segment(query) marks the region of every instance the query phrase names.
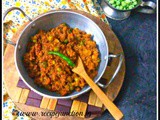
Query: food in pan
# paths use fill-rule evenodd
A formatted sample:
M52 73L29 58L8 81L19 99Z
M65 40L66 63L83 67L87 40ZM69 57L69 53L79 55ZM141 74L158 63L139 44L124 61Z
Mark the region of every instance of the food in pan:
M86 84L85 80L83 78L76 74L72 72L72 68L76 65L76 63L78 56L80 56L82 60L87 73L92 79L97 75L98 71L98 67L100 60L99 56L99 52L96 45L96 42L92 40L91 35L92 34L88 34L84 31L82 31L77 28L70 28L67 24L63 23L58 26L54 28L49 31L45 31L41 30L35 35L30 40L27 45L27 50L23 58L24 65L29 75L34 81L36 84L49 90L50 91L56 92L63 96L70 93L75 90L80 91Z

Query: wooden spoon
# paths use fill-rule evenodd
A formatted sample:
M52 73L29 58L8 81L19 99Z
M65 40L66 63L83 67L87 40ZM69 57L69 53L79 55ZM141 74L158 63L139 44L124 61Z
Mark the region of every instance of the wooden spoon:
M123 115L123 114L119 109L107 96L95 83L88 75L86 72L81 59L82 58L78 57L78 62L77 66L72 69L72 71L84 78L85 80L95 93L99 98L101 101L105 106L111 114L116 120L118 120L122 119Z

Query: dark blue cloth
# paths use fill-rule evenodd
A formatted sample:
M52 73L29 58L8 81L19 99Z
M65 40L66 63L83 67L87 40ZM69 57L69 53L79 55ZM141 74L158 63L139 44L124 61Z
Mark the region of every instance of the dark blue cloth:
M156 40L156 20L156 13L151 15L139 13L134 11L128 19L122 21L118 21L112 20L108 18L109 22L110 23L115 34L116 34L120 41L122 45L125 54L126 66L126 73L124 83L121 90L119 95L118 96L115 101L115 103L122 111L124 115L124 120L156 120L156 51L157 45ZM110 115L108 111L105 111L102 115L101 117L95 118L95 120L113 120L112 116ZM151 0L154 1L156 4L156 0Z

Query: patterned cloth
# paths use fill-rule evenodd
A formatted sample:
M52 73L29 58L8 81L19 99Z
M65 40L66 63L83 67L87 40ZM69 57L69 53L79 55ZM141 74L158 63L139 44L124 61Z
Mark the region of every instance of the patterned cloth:
M99 5L97 0L18 0L13 0L11 1L7 0L3 0L3 13L8 9L14 6L17 7L21 8L30 18L33 18L41 14L51 10L62 9L76 9L84 11L90 13L95 16L100 17L104 22L108 23L106 17L101 8ZM24 17L22 13L20 11L14 10L7 15L4 22L9 23L10 23L10 28L12 29L8 29L8 27L4 27L4 38L9 39L11 39L11 37L24 22L28 21L28 19Z
M12 7L18 7L22 9L30 18L33 18L41 14L51 10L62 9L76 9L84 11L93 15L100 18L100 19L108 24L106 17L101 8L99 5L97 0L3 0L2 4L3 6L3 14L8 9ZM28 21L28 19L24 17L22 13L20 11L14 10L7 15L4 21L4 39L12 40L11 39L11 38L21 25L27 21ZM29 117L25 116L14 115L12 111L17 110L16 106L14 104L11 100L12 99L8 99L3 101L3 120L26 120L30 119ZM4 87L3 89L3 94L6 95L7 93Z

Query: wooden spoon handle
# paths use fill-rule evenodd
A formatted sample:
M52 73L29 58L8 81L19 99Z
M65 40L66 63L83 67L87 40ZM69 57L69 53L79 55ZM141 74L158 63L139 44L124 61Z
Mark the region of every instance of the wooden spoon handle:
M101 101L105 106L111 114L116 120L118 120L122 119L123 115L123 114L119 109L107 96L94 82L86 73L83 73L83 76L82 76L86 81L88 84L99 98Z

